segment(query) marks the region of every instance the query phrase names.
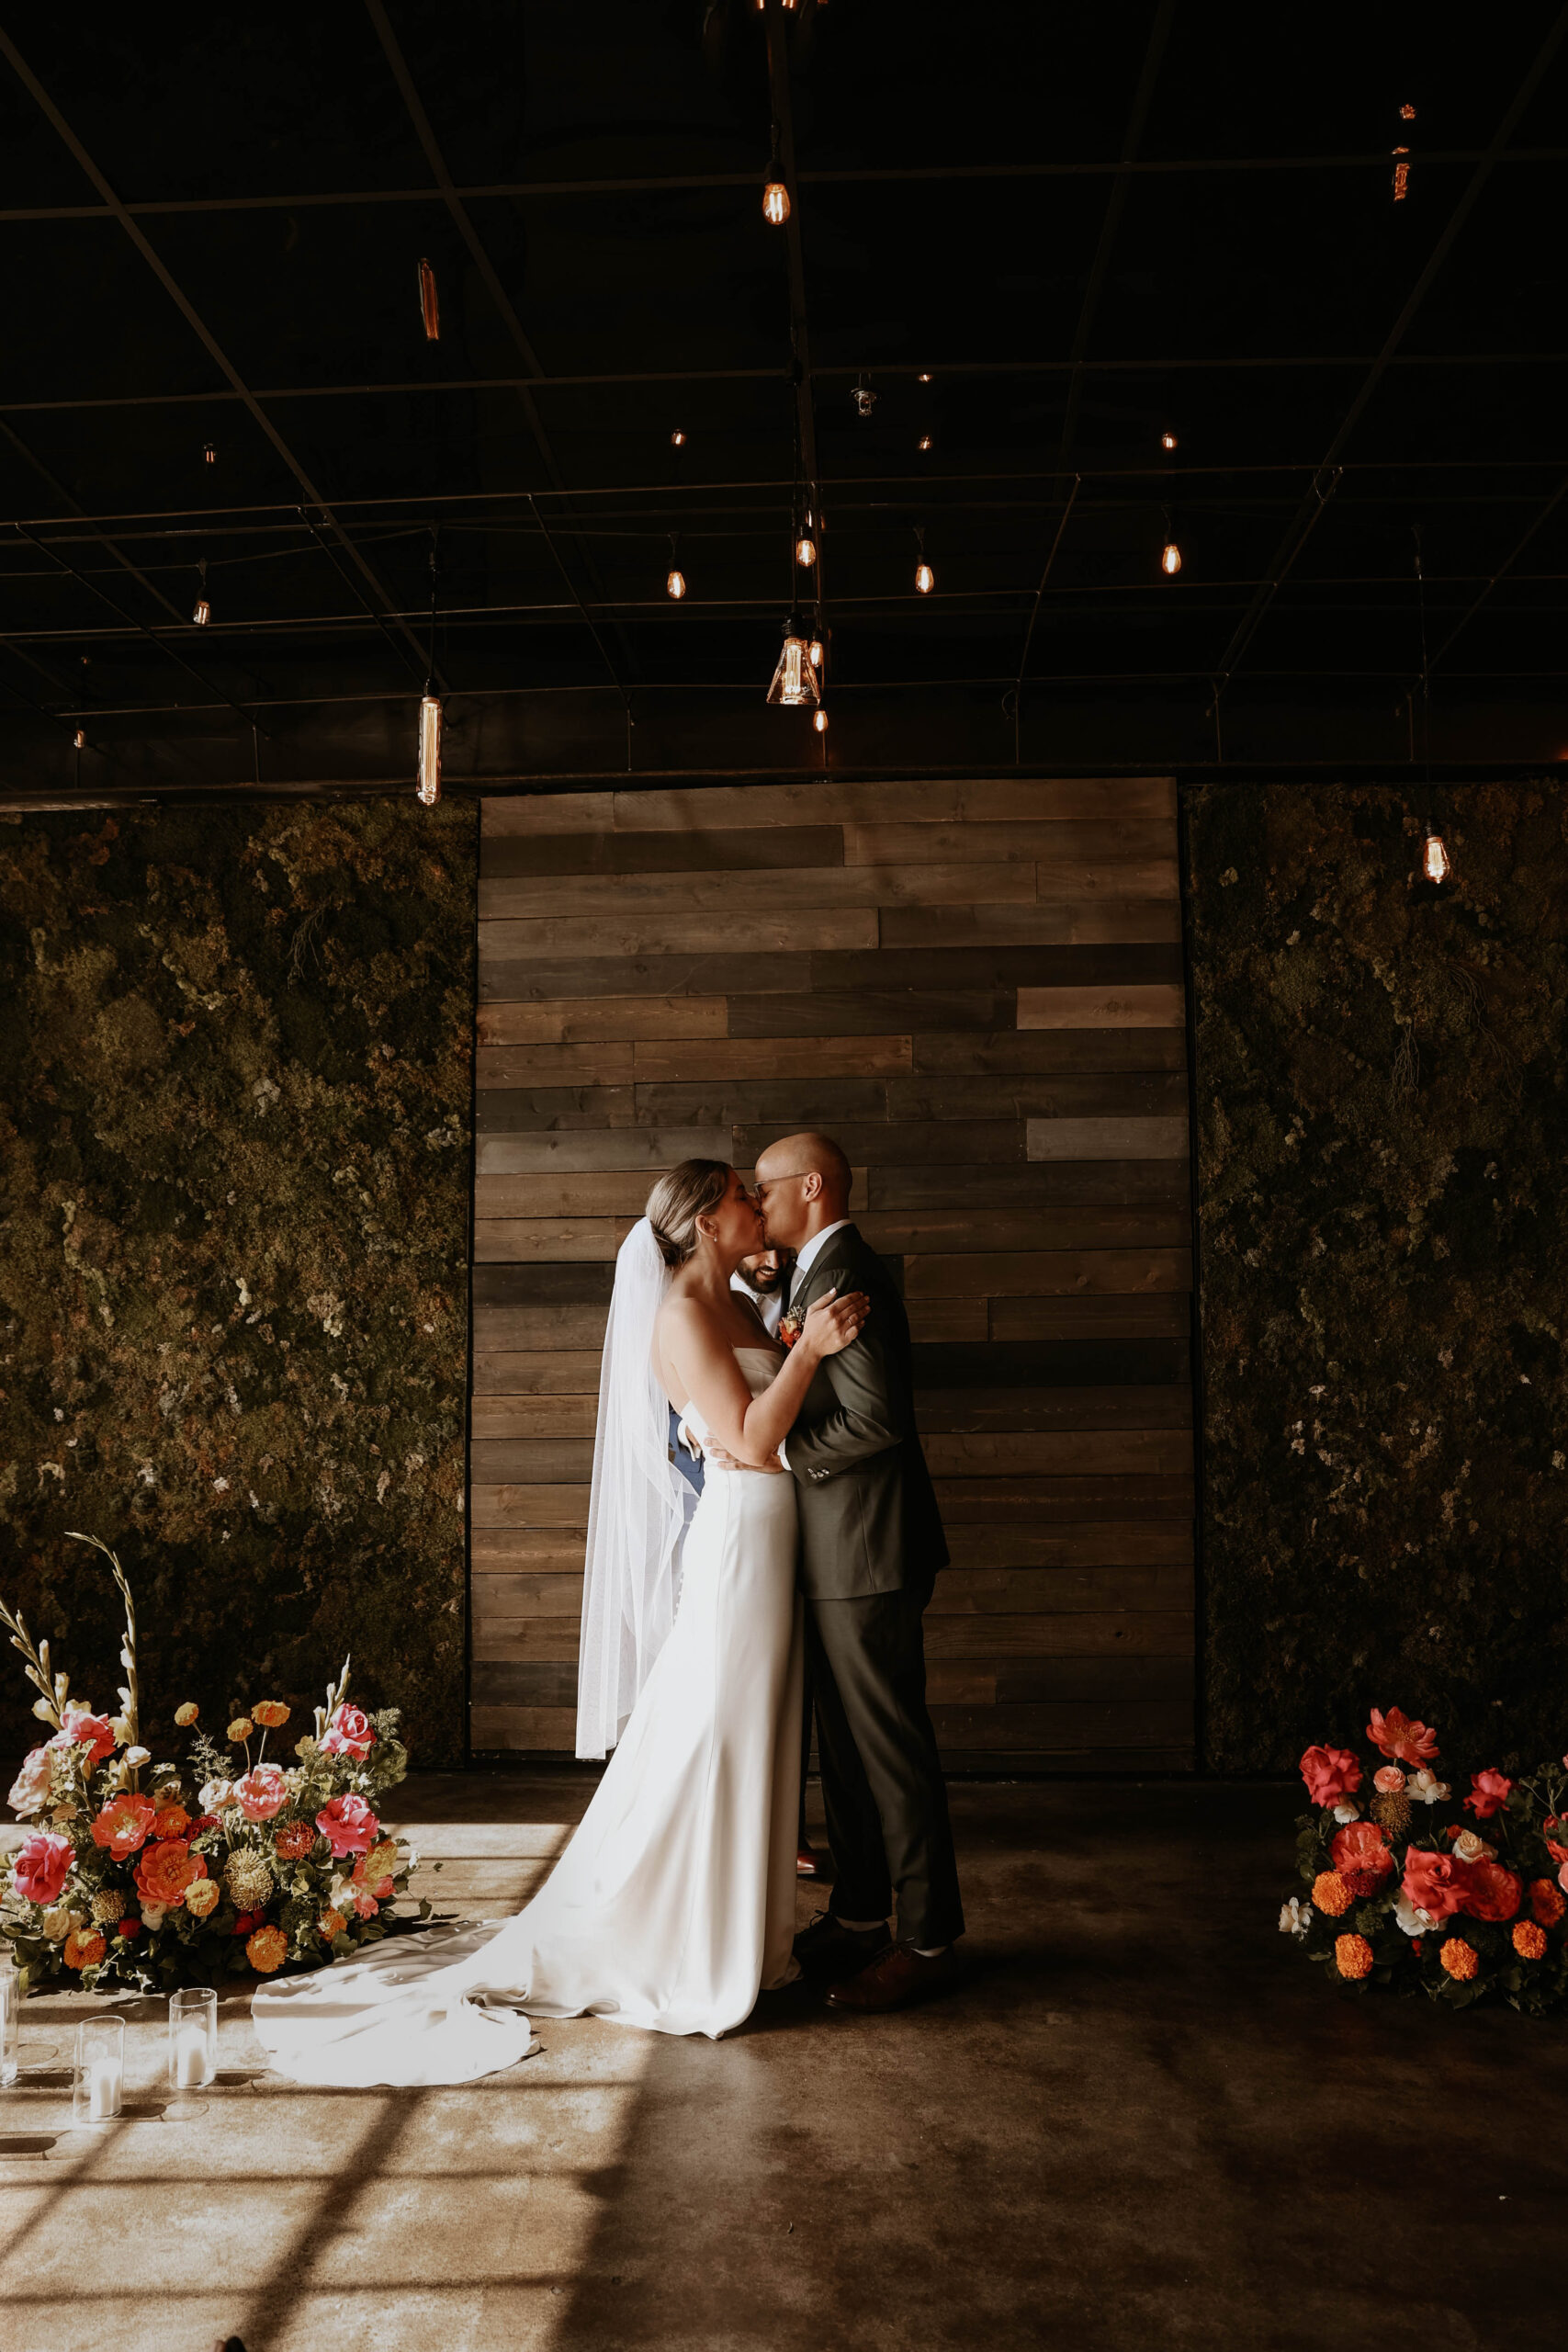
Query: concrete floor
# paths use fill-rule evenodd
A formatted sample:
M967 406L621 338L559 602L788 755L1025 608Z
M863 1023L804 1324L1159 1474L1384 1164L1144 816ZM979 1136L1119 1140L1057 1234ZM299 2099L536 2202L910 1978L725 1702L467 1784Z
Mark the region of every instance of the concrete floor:
M834 2018L804 1990L767 1999L748 2029L721 2043L669 2041L592 2021L540 2025L536 2053L512 2073L466 2089L413 2094L299 2091L265 2074L240 1994L223 2004L221 2078L192 2121L165 2115L163 2004L130 2004L130 2113L111 2131L73 2132L65 2063L82 1995L36 1999L24 2012L22 2081L0 2098L3 2352L48 2352L90 2338L122 2352L208 2352L230 2335L265 2352L923 2352L983 2346L987 2352L1426 2352L1562 2343L1568 2032L1485 2009L1459 2018L1389 1998L1335 1998L1274 1928L1291 1878L1292 1793L1282 1789L1058 1784L954 1790L976 1979L943 2005L880 2023ZM585 1800L588 1783L570 1775L412 1781L400 1815L444 1870L427 1882L444 1908L508 1910L537 1883Z

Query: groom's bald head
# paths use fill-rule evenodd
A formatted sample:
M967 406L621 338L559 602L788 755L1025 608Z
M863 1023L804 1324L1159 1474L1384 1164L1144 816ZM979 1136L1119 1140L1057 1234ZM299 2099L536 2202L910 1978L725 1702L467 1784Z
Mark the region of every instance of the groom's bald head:
M852 1173L846 1156L832 1139L813 1130L784 1137L769 1147L757 1159L756 1175L771 1241L796 1249L811 1235L848 1215Z

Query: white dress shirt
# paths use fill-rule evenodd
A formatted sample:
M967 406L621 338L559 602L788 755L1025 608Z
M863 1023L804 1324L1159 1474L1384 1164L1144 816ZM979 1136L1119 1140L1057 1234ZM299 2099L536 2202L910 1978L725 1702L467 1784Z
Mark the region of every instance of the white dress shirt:
M747 1299L757 1310L770 1337L775 1336L784 1312L784 1282L771 1294L761 1293L754 1290L738 1270L730 1278L730 1287Z

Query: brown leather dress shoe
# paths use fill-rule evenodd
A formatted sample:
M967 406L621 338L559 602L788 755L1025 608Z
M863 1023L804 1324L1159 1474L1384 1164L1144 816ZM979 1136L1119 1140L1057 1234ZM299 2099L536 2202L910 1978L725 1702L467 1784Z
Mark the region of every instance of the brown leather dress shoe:
M796 1870L798 1878L816 1878L818 1874L818 1862L814 1849L808 1842L802 1841L797 1848Z
M862 1969L889 1948L890 1939L885 1928L862 1930L846 1928L829 1912L823 1911L794 1939L794 1954L806 1976L830 1983Z
M954 1946L928 1958L906 1944L896 1944L857 1975L830 1986L826 1996L827 2005L837 2009L862 2014L886 2014L905 2008L951 1990L961 1981L963 1970Z

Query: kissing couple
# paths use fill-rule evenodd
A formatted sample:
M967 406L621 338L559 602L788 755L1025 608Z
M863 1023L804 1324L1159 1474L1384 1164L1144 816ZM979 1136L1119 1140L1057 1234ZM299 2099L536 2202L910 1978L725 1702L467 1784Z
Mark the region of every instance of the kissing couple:
M760 1994L810 1975L835 2009L882 2014L945 1990L960 1973L954 1946L964 1928L943 1780L927 1707L921 1618L947 1548L915 1425L908 1323L891 1275L849 1220L850 1165L830 1138L808 1132L775 1142L758 1159L754 1192L726 1162L689 1159L660 1178L618 1256L602 1370L590 1515L579 1692L579 1754L611 1758L575 1835L540 1894L511 1920L416 1931L362 1959L259 1989L252 2019L277 2070L304 2082L357 2086L466 2083L514 2063L530 2046L529 2017L592 2014L654 2031L719 2037L749 2017ZM829 1909L795 1934L803 1664L809 1653L834 1885ZM795 1252L780 1340L730 1280L741 1261L768 1247ZM671 1409L705 1457L694 1517L671 1442Z

